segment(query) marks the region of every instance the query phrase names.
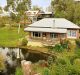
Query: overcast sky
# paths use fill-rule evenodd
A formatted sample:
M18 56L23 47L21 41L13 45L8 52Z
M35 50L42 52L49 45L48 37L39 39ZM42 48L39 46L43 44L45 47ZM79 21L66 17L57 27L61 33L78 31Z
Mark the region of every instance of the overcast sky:
M45 8L49 6L51 2L51 0L32 0L32 5L37 5L41 7ZM6 0L0 0L0 6L4 7L6 4Z

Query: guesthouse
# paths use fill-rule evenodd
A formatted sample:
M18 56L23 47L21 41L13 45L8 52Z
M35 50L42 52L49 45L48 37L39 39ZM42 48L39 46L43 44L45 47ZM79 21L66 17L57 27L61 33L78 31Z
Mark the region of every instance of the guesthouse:
M24 31L29 33L29 39L32 40L39 41L44 43L48 43L52 44L58 41L60 41L60 39L78 39L79 37L79 31L80 27L77 25L64 18L45 18L41 20L34 23L30 25L26 28L25 27Z

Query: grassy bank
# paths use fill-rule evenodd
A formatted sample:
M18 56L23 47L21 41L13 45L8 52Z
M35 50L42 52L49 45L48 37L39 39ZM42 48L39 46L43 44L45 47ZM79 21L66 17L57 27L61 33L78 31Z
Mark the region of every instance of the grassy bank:
M18 35L18 28L14 27L16 28L13 27L13 28L2 27L4 28L0 28L0 46L5 47L16 47L17 45L17 43L19 39L24 37L26 35L22 27L20 30L20 33Z

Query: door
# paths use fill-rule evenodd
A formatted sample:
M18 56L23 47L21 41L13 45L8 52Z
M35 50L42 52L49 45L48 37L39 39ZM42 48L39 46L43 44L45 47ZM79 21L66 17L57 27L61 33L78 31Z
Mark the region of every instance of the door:
M42 33L42 36L44 40L46 39L47 35L46 33Z

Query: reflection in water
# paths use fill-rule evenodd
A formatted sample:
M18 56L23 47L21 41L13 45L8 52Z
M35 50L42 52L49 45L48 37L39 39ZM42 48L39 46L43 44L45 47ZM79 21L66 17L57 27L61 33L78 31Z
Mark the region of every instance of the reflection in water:
M19 57L23 58L23 57L22 53L19 53L20 49L18 48L0 48L0 53L3 55L5 62L4 66L5 64L5 70L2 70L0 73L0 75L13 75L11 74L15 75L15 71L17 66L17 56L19 59ZM18 54L19 54L19 55L18 56Z
M4 64L6 68L4 68L6 69L2 71L1 70L0 75L15 75L16 67L19 66L20 66L20 61L25 59L25 60L33 62L38 62L40 60L46 60L47 56L44 54L40 53L36 53L36 49L35 52L28 52L28 50L26 49L12 48L0 48L0 53L4 56L5 64Z

